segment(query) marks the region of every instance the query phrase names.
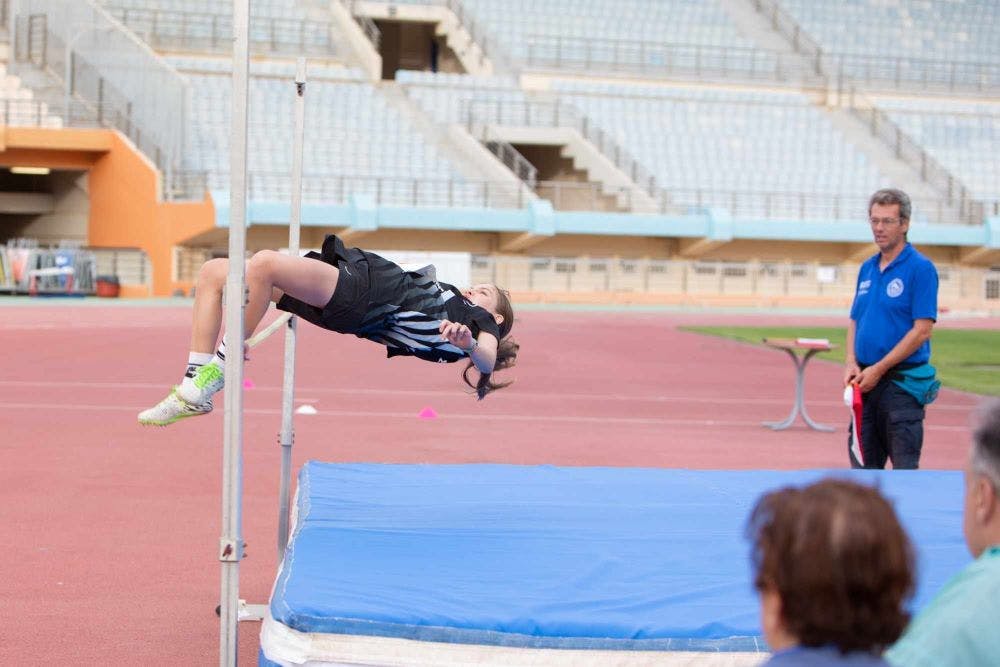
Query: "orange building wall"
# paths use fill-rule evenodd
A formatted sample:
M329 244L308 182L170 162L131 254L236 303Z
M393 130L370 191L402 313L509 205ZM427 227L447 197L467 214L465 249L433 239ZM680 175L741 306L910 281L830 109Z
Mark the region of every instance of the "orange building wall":
M90 201L88 245L106 247L142 248L149 256L152 267L152 295L169 296L175 287L172 274L172 248L187 239L215 227L214 206L206 194L201 202L181 203L161 201L158 174L154 166L121 135L113 130L92 130L0 127L0 163L4 166L46 166L52 168L87 170Z

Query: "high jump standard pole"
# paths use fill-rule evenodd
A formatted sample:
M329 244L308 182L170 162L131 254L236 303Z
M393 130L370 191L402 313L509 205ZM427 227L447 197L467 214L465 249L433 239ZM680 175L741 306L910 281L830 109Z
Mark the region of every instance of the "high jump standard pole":
M285 350L283 384L282 419L279 441L281 448L281 472L279 495L278 540L278 563L282 561L287 544L289 524L291 463L291 455L294 438L293 413L297 318L293 316L288 321L285 338ZM301 57L297 59L295 82L295 111L292 160L291 204L288 253L294 257L299 255L301 214L304 119L304 101L306 78L306 60Z
M239 566L244 552L241 522L242 487L243 401L243 348L246 296L245 289L248 110L249 47L249 0L233 0L233 37L230 164L229 268L226 286L224 339L226 343L225 378L222 489L222 533L219 546L219 559L221 563L220 616L220 667L236 666L238 659Z

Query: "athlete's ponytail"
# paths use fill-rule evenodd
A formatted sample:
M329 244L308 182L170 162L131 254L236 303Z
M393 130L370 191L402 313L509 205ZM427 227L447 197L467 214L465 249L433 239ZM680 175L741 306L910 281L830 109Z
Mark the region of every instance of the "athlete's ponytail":
M480 374L479 380L475 384L470 380L469 373L474 369L474 365L470 360L463 372L463 379L467 385L475 389L479 401L489 393L510 385L512 381L497 383L492 381L492 373ZM515 366L519 345L512 337L508 336L499 341L496 360L493 372Z
M470 360L464 370L462 376L467 385L475 389L478 400L482 400L489 392L509 386L513 381L496 383L491 380L494 372L515 366L519 344L509 336L514 320L514 315L508 292L497 287L498 298L497 313L503 317L499 325L500 338L495 363L491 373L482 373L475 384L470 379L469 374L474 368L474 363Z

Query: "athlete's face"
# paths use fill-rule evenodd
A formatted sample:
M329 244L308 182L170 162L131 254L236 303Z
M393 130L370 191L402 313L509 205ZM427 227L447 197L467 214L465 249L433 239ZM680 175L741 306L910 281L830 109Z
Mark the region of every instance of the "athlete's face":
M467 289L463 292L463 296L469 301L493 314L497 314L499 299L499 293L497 287L491 284L480 284Z

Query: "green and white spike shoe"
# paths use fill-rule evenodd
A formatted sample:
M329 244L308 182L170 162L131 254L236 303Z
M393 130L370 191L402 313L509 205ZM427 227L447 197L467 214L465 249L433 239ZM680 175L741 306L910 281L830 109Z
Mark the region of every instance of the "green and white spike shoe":
M192 378L186 378L175 390L180 399L193 405L202 405L209 401L213 395L223 388L225 380L223 368L213 363L208 363L197 368Z
M167 397L151 408L139 413L138 422L144 425L150 425L165 426L185 418L207 414L213 410L213 404L211 399L199 404L192 404L179 397L176 386Z

